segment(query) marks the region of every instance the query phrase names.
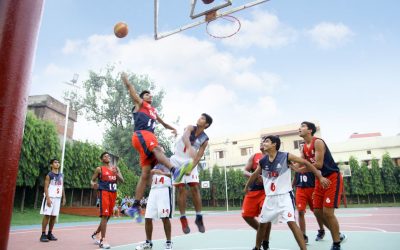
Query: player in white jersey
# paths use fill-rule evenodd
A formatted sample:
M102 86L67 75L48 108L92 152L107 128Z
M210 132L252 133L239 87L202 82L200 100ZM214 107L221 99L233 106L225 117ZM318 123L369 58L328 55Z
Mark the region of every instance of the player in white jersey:
M167 167L161 164L158 164L151 170L152 178L151 188L147 202L145 216L145 221L146 241L136 247L136 250L152 249L152 239L153 223L153 219L162 219L163 224L166 237L165 249L172 249L171 234L171 224L169 219L172 217L172 193L171 189L172 185L171 174Z
M329 180L323 177L320 172L309 162L301 158L286 152L278 151L281 143L279 137L270 135L264 138L263 141L264 150L268 153L259 162L257 169L253 173L246 184L245 191L247 191L250 184L254 182L261 173L263 178L264 188L266 195L260 216L260 222L256 238L256 247L252 250L259 250L267 227L267 223L272 222L286 222L291 230L301 250L307 249L302 232L297 225L294 217L295 213L294 196L292 191L291 178L291 173L290 168L297 172L304 170L304 168L299 168L295 166L289 165L290 160L304 165L306 170L313 173L320 181L323 187L329 186Z
M44 189L44 196L41 207L40 214L44 215L42 222L42 234L40 238L40 242L56 241L57 239L52 233L53 228L60 209L61 199L63 196L63 205L67 204L66 203L65 194L63 186L63 174L59 172L60 165L57 159L50 160L51 171L47 174L45 178ZM48 234L45 233L47 225L49 225Z
M195 224L197 225L199 232L204 233L205 229L203 221L203 217L201 212L202 206L199 185L199 174L197 165L202 157L208 144L209 139L207 135L204 131L206 129L212 124L212 118L204 112L197 121L196 126L191 125L187 126L182 137L176 142L174 155L170 159L172 164L179 166L186 164L192 160L193 162L190 173L185 175L180 182L174 183L178 190L178 195L177 199L181 217L180 218L182 229L185 234L189 234L190 230L186 216L186 207L187 197L185 184L190 187L196 214Z

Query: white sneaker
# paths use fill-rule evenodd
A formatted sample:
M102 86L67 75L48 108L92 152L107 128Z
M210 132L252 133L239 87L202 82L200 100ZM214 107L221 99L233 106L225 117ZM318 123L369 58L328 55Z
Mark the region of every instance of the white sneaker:
M171 242L166 242L165 245L165 250L171 250L172 248L173 243Z
M109 245L107 241L106 243L106 241L104 238L100 240L99 247L105 249L110 249L111 245L110 247L110 243Z
M146 242L144 242L134 248L137 250L141 250L152 249L152 243Z

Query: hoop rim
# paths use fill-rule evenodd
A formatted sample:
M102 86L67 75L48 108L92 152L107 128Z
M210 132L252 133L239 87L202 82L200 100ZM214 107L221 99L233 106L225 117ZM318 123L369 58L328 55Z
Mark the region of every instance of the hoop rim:
M206 27L206 31L208 35L214 38L221 39L228 38L233 36L239 32L241 28L241 24L240 20L236 17L228 14L229 15L224 15L211 20L207 21ZM238 26L234 32L228 35L219 36L217 35L212 34L209 29L209 24L215 21L220 18L222 18L228 21L235 22L239 25Z

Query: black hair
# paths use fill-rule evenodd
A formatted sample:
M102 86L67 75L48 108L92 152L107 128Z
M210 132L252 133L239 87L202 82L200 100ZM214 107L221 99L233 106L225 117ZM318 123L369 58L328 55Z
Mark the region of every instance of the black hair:
M206 122L208 125L206 128L210 127L213 121L212 117L209 115L205 113L200 114L205 117L206 121Z
M308 129L312 131L311 134L312 136L316 133L317 129L315 124L311 122L305 121L304 121L300 124L303 125L303 124L307 126Z
M50 160L49 163L50 165L54 163L54 161L58 161L58 159L56 158L54 158Z
M149 90L145 90L143 91L139 94L140 98L142 98L143 100L143 96L146 94L150 94L150 91Z
M106 151L104 152L100 155L100 159L102 160L102 159L105 154L110 154Z
M271 142L276 144L276 150L278 151L280 149L281 141L279 137L280 136L270 135L269 136L265 136L263 139L263 142L265 142L265 140L269 139Z

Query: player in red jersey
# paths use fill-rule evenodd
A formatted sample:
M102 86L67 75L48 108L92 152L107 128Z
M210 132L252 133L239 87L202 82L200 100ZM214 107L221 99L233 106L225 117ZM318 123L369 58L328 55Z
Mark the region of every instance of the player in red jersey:
M317 218L322 221L326 227L330 229L333 241L333 244L330 250L340 250L340 243L346 239L346 235L340 233L338 221L334 213L334 209L340 207L340 199L343 188L343 179L340 173L339 168L335 162L326 144L322 139L315 137L316 127L313 123L305 121L301 123L299 130L299 136L303 138L305 142L302 153L304 158L314 165L318 169L321 171L322 176L329 179L331 183L327 189L322 188L320 182L316 179L315 186L313 203L314 209L314 213Z
M242 208L242 215L243 219L247 222L247 224L258 231L259 223L255 217L258 217L261 211L264 200L266 195L265 194L262 177L261 174L251 186L250 186L248 191L245 195ZM264 157L266 153L261 142L260 147L260 152L256 153L250 157L244 169L244 174L246 178L249 178L253 172L257 169L260 159ZM267 223L265 237L262 242L263 249L269 249L269 239L271 228L271 223Z
M108 152L103 152L100 157L101 160L104 165L96 168L91 180L91 184L93 189L98 189L98 196L100 199L100 205L99 203L101 221L96 231L92 235L93 240L94 238L96 244L99 244L99 247L107 249L111 247L105 239L106 233L107 223L109 219L113 214L113 208L114 208L117 196L117 182L124 182L122 174L117 166L112 166L110 162L110 156Z
M142 91L139 96L135 88L129 81L127 75L123 72L122 77L123 82L128 90L134 104L133 116L134 120L134 132L132 138L132 146L138 151L140 158L140 163L142 170L140 178L137 184L135 195L135 199L131 208L126 212L132 217L140 215L140 200L142 199L146 185L149 181L151 168L157 164L158 162L170 169L176 182L180 181L187 170L191 168L192 161L183 166L185 167L176 166L174 167L164 153L158 144L158 140L154 134L154 130L157 122L161 123L165 128L171 130L174 135L177 134L176 129L170 125L166 123L159 117L155 108L151 106L152 102L152 96L149 90Z

